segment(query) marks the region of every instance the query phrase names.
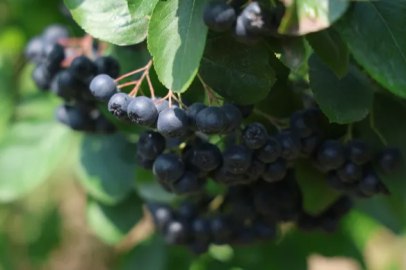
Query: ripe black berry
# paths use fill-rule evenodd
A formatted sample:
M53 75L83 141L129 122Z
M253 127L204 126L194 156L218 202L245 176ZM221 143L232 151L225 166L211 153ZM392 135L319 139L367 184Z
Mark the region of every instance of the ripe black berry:
M91 82L89 87L91 92L98 100L103 101L109 101L112 96L117 93L117 84L109 75L103 74L95 77Z
M206 241L210 240L211 229L209 220L205 218L197 218L193 220L192 224L191 229L193 233L195 238L202 241Z
M326 140L319 148L317 154L317 161L324 167L331 170L334 170L339 168L344 164L345 160L345 149L343 145L338 141L332 140Z
M157 109L159 115L163 110L164 110L168 108L169 108L169 101L167 100L161 100L160 96L155 98L157 99L153 100ZM158 103L155 102L160 102Z
M363 173L362 167L353 163L349 162L341 167L341 168L337 170L337 173L341 180L344 182L350 183L355 182L361 178Z
M372 157L372 152L370 148L366 142L361 140L354 140L350 142L349 142L347 146L347 155L349 160L354 163L358 165L363 165L370 161Z
M77 81L71 72L67 69L63 70L61 70L56 76L56 82L57 86L51 90L58 96L65 99L72 99L76 97L77 93Z
M198 113L202 110L206 108L207 106L202 103L194 103L188 108L187 113L187 114L189 122L189 128L194 131L196 131L198 130L196 122L196 118Z
M243 11L239 17L243 19L245 27L249 33L262 34L268 34L268 28L271 24L272 15L269 9L259 2L254 1L247 6Z
M265 181L270 182L276 182L280 181L284 179L287 173L288 169L286 161L282 159L278 159L277 161L267 164L264 172L262 175L262 177Z
M153 101L149 98L143 96L139 96L139 97L134 98L129 104L127 108L128 116L131 121L139 125L146 126L150 126L154 125L158 116L157 110L155 105Z
M236 17L235 10L223 0L215 0L206 4L204 11L203 18L205 24L211 29L218 31L225 31L231 27L234 22Z
M248 44L252 44L255 43L260 40L260 35L257 34L249 31L247 25L248 23L246 19L241 15L237 17L236 24L234 27L233 31L233 35L236 40L242 43Z
M74 107L66 105L61 105L63 106L58 107L56 111L56 117L58 121L68 126L74 130L81 131L93 131L94 129L94 123L91 119L87 112L77 107Z
M197 126L200 131L209 135L214 134L218 134L222 133L225 129L227 125L227 118L225 114L220 108L216 107L208 107L204 109L203 109L197 114L196 121Z
M358 183L358 186L361 192L369 196L377 194L380 192L380 182L381 182L379 177L374 171L370 170L368 170Z
M278 141L274 138L269 136L267 139L266 143L259 149L255 152L255 155L257 159L265 163L270 163L275 161L281 156L282 152L282 147Z
M189 162L200 170L210 172L208 171L213 171L215 169L221 164L222 160L222 154L219 148L215 145L208 143L201 143L196 146L191 150L192 152L191 153Z
M32 38L27 45L24 52L26 58L31 61L35 63L40 63L43 58L43 51L44 43L42 37L38 36L33 38Z
M52 79L52 74L48 70L45 65L41 64L39 65L37 65L32 74L32 78L37 86L39 88L42 90L48 90L50 86Z
M226 115L227 123L226 129L222 132L226 134L227 134L231 132L240 127L243 119L241 111L235 106L231 104L227 103L221 107L221 108L225 114Z
M234 174L228 171L226 167L225 166L221 166L221 167L215 170L213 174L213 179L215 182L229 186L240 184L245 182L245 176L242 174Z
M184 173L184 165L182 161L179 157L174 154L170 153L162 154L155 160L153 167L153 172L156 177L163 182L170 183L175 181L179 179Z
M315 151L318 147L322 140L322 137L318 132L314 133L308 137L304 138L301 139L301 154L306 157L308 157L312 156Z
M92 79L97 73L97 68L93 62L88 58L84 56L81 56L76 58L72 61L69 69L75 77L85 83Z
M53 25L48 26L43 32L42 36L44 40L44 41L48 42L53 43L57 42L59 39L64 39L69 38L69 32L67 28L65 26L57 24L53 24Z
M160 134L156 132L151 131L147 131L142 134L139 138L137 145L137 151L138 151L146 158L150 160L154 160L155 159L165 150L166 144L165 138Z
M403 156L401 151L397 148L385 148L379 155L378 160L378 164L379 168L383 173L390 174L396 172L403 164Z
M313 111L313 109L308 109L310 110L305 110L296 112L291 116L290 121L290 127L292 131L293 132L298 136L301 138L305 138L310 136L313 132L317 131L318 129L319 124L318 117Z
M170 245L178 245L185 244L188 242L189 234L189 229L186 223L184 222L175 220L171 220L164 229L163 235L164 237L165 242Z
M127 120L128 118L128 107L133 98L128 95L125 93L115 93L110 99L108 103L108 108L109 112L115 116L117 118L121 120Z
M244 175L245 179L247 182L251 182L259 179L261 176L265 171L266 165L262 162L256 159L255 159L253 160L252 160L251 164L247 171L246 171Z
M239 145L235 145L230 147L224 152L223 157L224 167L230 172L234 174L244 174L248 169L251 164L252 157L252 153L247 147Z
M161 230L165 228L173 218L173 212L171 208L167 205L158 203L149 203L148 202L147 207L151 214L153 218L154 224L159 230Z
M186 135L188 130L188 119L186 113L182 109L175 107L171 108L168 108L164 110L159 114L157 122L157 128L160 133L164 136L168 138L178 138L182 137Z
M278 141L282 148L282 152L281 157L287 160L291 160L296 159L300 156L301 150L301 143L299 137L298 137L292 132L288 130L285 130L276 136L277 141Z
M136 164L140 167L145 170L152 170L154 162L153 158L152 160L148 159L142 155L139 151L137 151L136 156Z
M205 183L205 181L199 179L197 175L195 173L188 171L186 171L181 177L181 178L171 183L172 190L177 194L180 195L188 195L199 192L201 190Z
M62 62L65 58L65 54L64 47L57 43L51 43L44 46L44 53L43 51L44 58L44 64L47 68L49 70L54 72L58 71Z
M97 74L106 74L113 78L117 78L119 76L120 72L120 67L118 61L111 57L107 56L105 57L100 57L95 60L94 64L96 65L97 69Z
M254 123L247 125L242 135L242 139L243 139L245 145L250 149L258 149L262 147L267 141L268 136L266 128L261 124L259 123Z

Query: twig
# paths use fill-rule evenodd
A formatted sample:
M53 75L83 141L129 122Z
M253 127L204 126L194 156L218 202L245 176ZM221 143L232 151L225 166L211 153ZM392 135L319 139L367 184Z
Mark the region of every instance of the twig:
M370 111L369 117L370 121L370 126L371 128L376 134L384 145L385 146L389 145L386 139L383 135L378 129L375 125L375 121L373 107Z

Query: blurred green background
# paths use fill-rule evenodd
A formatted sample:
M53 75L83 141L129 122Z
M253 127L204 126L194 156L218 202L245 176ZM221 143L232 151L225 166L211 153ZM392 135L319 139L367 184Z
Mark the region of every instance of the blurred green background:
M78 176L73 168L78 162L78 150L83 135L71 131L54 121L54 109L62 102L51 94L40 92L31 81L32 65L26 63L22 54L27 41L52 23L63 23L69 27L74 36L83 36L83 32L72 20L62 14L60 0L0 0L0 270L32 270L36 269L75 270L163 270L167 269L216 270L264 269L291 270L309 269L316 270L355 270L364 268L373 270L406 269L406 238L401 234L396 235L362 214L354 211L344 221L341 231L334 235L313 234L305 235L285 227L278 243L265 244L232 250L228 247L211 247L209 254L197 257L183 249L165 247L158 236L152 236L151 221L142 213L140 196L144 198L156 196L156 192L162 192L143 175L137 185L138 196L131 194L118 204L108 205L90 199L77 180ZM127 60L138 59L141 66L143 61L139 52L122 51L114 47L116 54ZM105 195L93 189L91 193L99 199ZM106 139L98 137L89 139L102 141Z

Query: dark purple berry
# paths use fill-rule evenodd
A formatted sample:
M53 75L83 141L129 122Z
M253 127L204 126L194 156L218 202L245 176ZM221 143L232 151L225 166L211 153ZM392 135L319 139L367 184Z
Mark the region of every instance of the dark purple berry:
M181 178L184 173L184 164L180 158L174 154L170 153L162 154L155 160L153 166L153 172L156 177L163 182L171 183Z
M239 145L235 145L230 147L224 152L223 157L224 167L230 172L234 174L244 174L248 169L251 164L252 156L252 152L247 147Z
M139 138L137 145L137 151L142 154L145 158L150 160L154 160L165 150L166 144L165 138L160 134L156 132L152 131L147 131L142 134Z
M180 138L186 135L188 130L189 122L186 113L182 109L175 107L171 107L173 108L168 108L159 113L157 123L157 129L164 137L169 138Z
M270 163L276 161L280 156L281 158L282 151L282 147L280 143L274 138L269 136L264 146L263 146L255 152L255 157L256 155L257 159L265 163Z
M133 99L132 100L129 104L127 108L128 116L131 121L132 122L139 125L146 126L150 126L154 125L158 116L157 110L155 105L153 101L149 98L142 96L140 96Z
M116 82L108 75L104 74L102 74L97 76L91 81L90 86L90 90L94 97L101 101L105 101L108 102L114 94L116 94L118 90Z
M128 118L128 107L133 98L128 95L129 94L123 93L115 93L110 99L108 103L108 111L118 119L123 120L127 120Z
M254 123L247 125L242 135L242 138L245 145L250 149L258 149L265 145L266 141L267 143L268 136L266 128L261 124L259 123Z
M324 167L331 170L335 170L341 167L345 162L345 149L343 145L338 141L332 140L326 140L319 148L317 154L317 161Z
M220 32L228 30L233 24L236 18L235 10L224 0L214 0L206 4L203 15L203 20L206 25L211 29Z
M197 126L199 130L200 131L209 135L222 133L226 128L227 126L227 118L225 114L221 109L222 108L214 107L208 107L204 109L203 109L197 114L196 121Z

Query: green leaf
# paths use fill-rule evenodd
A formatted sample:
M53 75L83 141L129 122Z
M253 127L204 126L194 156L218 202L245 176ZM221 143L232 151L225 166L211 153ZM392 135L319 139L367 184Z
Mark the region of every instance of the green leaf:
M307 61L310 54L307 49L308 45L303 37L289 37L285 38L278 39L280 48L280 53L281 55L280 60L288 67L296 73L303 65L307 65Z
M221 37L208 40L205 53L200 67L199 72L205 83L218 93L228 100L241 104L252 104L263 100L268 94L276 80L274 71L269 63L269 52L265 45L261 43L254 46L249 46L243 45L226 36Z
M5 270L11 270L15 269L15 267L12 258L12 254L11 243L10 243L7 235L3 232L1 232L0 235L0 269Z
M160 80L167 88L177 92L184 92L192 82L198 70L199 66L205 47L207 28L204 24L202 18L203 11L206 1L204 0L170 0L159 2L153 12L148 31L148 48L154 59L154 66Z
M344 124L362 120L368 113L373 101L374 92L368 79L364 74L354 67L350 66L348 75L339 80L336 75L325 65L321 61L316 55L312 55L309 60L310 74L310 85L314 94L315 99L324 113L329 118L330 122L335 122L340 124Z
M342 37L347 43L353 56L372 77L386 88L395 94L406 99L406 38L403 30L401 26L406 24L406 0L400 0L396 1L388 0L380 0L382 1L358 2L352 4L354 5L345 17L337 23L337 27Z
M250 270L259 269L264 269L265 265L273 269L284 270L289 270L293 269L302 270L307 270L307 258L315 253L329 257L343 256L347 257L351 257L357 260L362 264L364 264L362 252L358 250L352 239L342 229L333 234L327 234L319 232L311 233L305 233L294 229L287 232L278 243L268 243L253 245L242 248L235 248L233 263L244 269ZM295 258L290 260L285 255L289 253L289 258Z
M164 242L158 236L154 236L153 238L148 241L142 243L133 248L130 252L122 257L117 267L113 269L120 270L131 270L135 269L156 270L161 270L170 269L166 267L167 255L167 249Z
M303 193L303 206L307 213L313 214L317 214L324 211L327 207L333 203L340 195L339 193L335 192L328 187L326 183L326 175L319 171L308 161L304 160L299 160L295 165L296 178L300 186Z
M141 168L137 167L136 174L136 179L134 183L135 188L138 195L146 201L155 201L168 203L173 201L176 199L176 195L170 193L163 189L163 188L158 182L155 178L151 170L145 170Z
M159 0L146 0L148 1L142 0L126 0L128 3L128 8L130 13L133 18L142 17L143 17L150 14L153 10Z
M142 202L136 194L132 194L127 198L118 204L113 206L105 205L90 198L88 198L86 213L87 221L89 225L98 238L107 244L114 245L120 242L137 223L143 217Z
M53 122L42 122L38 123L24 122L18 122L10 127L3 140L0 146L0 202L9 202L20 198L46 181L59 163L66 155L71 148L74 137L70 131L66 128Z
M381 93L376 95L373 108L373 114L367 119L354 126L354 130L359 138L365 140L377 151L381 150L384 146L381 137L390 145L397 147L401 150L404 156L406 156L406 143L404 135L406 131L405 119L406 115L406 106L402 101L390 96ZM404 191L406 188L406 183L403 178L406 174L406 164L403 164L400 170L396 173L392 175L381 175L381 178L388 187L392 194L390 197L378 196L367 201L363 201L358 202L360 209L373 217L396 233L400 233L404 228L406 221L406 206L404 203Z
M286 11L278 31L283 34L298 35L304 35L308 33L319 31L327 28L344 14L349 5L348 1L336 0L297 0L293 1L289 0L282 0L286 6Z
M6 131L6 128L8 124L9 120L13 114L14 110L15 96L15 91L11 90L14 89L13 80L13 71L10 67L8 61L4 61L2 65L0 62L0 86L1 84L0 91L0 140Z
M40 226L40 231L38 232L38 236L33 243L29 243L27 247L31 262L38 265L46 262L51 254L59 245L61 240L62 231L61 216L55 208L50 211L41 219Z
M132 17L130 13L128 4L126 0L65 0L66 5L70 10L76 22L88 33L94 37L118 45L129 45L139 43L146 39L149 20L146 16L148 13L138 17ZM143 13L139 10L141 15Z
M349 59L349 53L348 48L337 31L333 28L330 28L319 32L313 33L306 35L306 38L310 44L316 54L324 64L328 66L335 73L338 78L342 78L348 73Z
M86 135L82 143L80 157L80 163L78 169L79 177L80 181L89 194L96 199L101 201L106 204L115 204L122 200L131 192L135 174L135 155L136 149L135 144L129 142L126 138L119 134L113 135Z

